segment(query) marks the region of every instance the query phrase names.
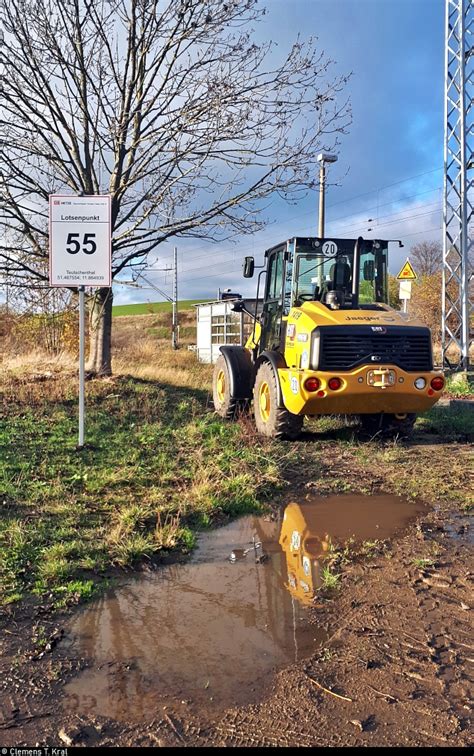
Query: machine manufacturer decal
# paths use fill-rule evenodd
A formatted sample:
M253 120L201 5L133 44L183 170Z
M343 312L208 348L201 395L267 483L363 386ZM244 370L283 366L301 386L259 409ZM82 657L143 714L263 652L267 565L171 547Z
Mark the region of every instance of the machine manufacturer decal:
M362 321L362 322L382 320L386 322L396 322L396 318L388 316L369 316L363 315L365 316L346 316L346 321Z
M297 336L297 341L300 342L307 342L309 338L309 334L305 333L299 333Z
M297 377L295 376L291 376L290 379L290 387L292 392L296 395L299 393L299 382Z
M296 328L296 324L292 323L287 326L287 330L286 335L287 335L287 339L294 340L295 336Z
M301 543L301 538L300 533L296 530L295 529L292 533L291 540L291 547L292 551L298 551L300 547Z
M310 560L307 556L303 556L302 563L304 572L306 576L309 576L311 571L311 565Z
M371 330L375 333L385 334L387 333L387 329L385 327L379 326L371 326Z

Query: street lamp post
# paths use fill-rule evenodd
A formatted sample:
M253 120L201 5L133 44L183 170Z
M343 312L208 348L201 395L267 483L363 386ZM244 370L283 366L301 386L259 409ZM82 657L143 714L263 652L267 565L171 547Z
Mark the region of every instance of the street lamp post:
M325 191L326 169L326 163L332 163L336 162L338 158L337 155L329 153L321 153L317 156L317 160L320 164L319 181L319 187L320 191L319 196L319 221L318 234L319 238L324 238L325 216Z

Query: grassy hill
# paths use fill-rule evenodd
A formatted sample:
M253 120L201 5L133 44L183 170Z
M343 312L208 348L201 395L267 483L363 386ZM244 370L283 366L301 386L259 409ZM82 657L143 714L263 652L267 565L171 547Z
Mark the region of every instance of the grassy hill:
M133 304L113 306L112 311L113 316L125 316L172 312L172 303L164 301L166 302L147 303L149 302ZM183 310L191 308L194 305L203 301L201 298L197 300L180 300L178 303L178 310Z

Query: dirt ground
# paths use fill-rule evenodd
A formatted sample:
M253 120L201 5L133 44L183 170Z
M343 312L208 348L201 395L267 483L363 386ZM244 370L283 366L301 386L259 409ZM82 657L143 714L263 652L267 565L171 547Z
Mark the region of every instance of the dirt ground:
M330 639L310 658L276 672L271 685L265 684L258 703L222 711L194 709L192 702L167 699L151 720L138 723L74 714L63 709L64 685L89 663L84 659L70 656L62 640L64 628L74 610L61 614L52 612L47 603L3 609L1 619L0 708L0 745L5 746L36 745L145 746L397 746L466 746L472 743L472 690L474 655L472 626L474 566L472 560L472 534L467 513L453 502L436 505L389 544L386 552L368 560L355 560L344 568L340 590L324 595L312 610L317 626L326 628ZM455 458L466 466L466 482L469 478L469 448L462 444L430 443L429 438L410 449L410 454L429 460L431 465L446 465L446 461ZM304 466L294 480L290 480L286 500L298 491L319 486ZM365 474L364 489L381 489L380 470ZM38 626L43 627L43 644L38 645ZM349 475L351 459L345 459Z

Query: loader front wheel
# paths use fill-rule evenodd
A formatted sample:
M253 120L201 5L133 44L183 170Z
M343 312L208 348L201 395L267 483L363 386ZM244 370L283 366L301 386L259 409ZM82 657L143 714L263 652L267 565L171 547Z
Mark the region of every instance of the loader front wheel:
M232 396L231 391L231 378L228 365L226 359L221 355L217 360L214 368L213 379L213 401L215 410L218 415L227 419L233 419L241 408L243 408L243 402Z
M303 423L303 417L291 413L284 408L278 406L278 388L277 384L278 378L270 363L264 361L259 368L256 377L253 394L255 422L258 432L266 437L294 439L299 436Z

